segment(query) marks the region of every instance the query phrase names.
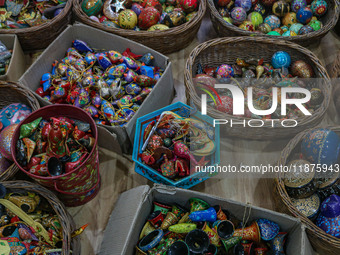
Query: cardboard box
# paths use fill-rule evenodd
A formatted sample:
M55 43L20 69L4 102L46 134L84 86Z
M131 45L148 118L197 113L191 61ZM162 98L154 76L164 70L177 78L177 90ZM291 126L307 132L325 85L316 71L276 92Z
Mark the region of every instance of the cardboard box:
M200 198L212 205L220 204L223 208L229 210L233 215L243 216L246 204L198 192L161 185L156 185L152 188L146 185L129 190L122 194L117 202L107 225L99 255L113 255L111 254L131 255L135 255L135 247L138 242L140 232L145 223L148 216L153 210L153 201L165 202L170 204L175 202L185 206L189 198L196 197ZM254 206L252 206L249 221L259 218L265 218L274 221L280 225L282 231L289 232L286 250L286 255L310 255L314 253L310 244L306 236L304 227L299 220L283 214Z
M30 68L25 73L22 77L19 82L23 85L30 88L34 93L39 86L42 74L52 71L52 61L64 58L68 48L71 47L73 40L78 39L85 41L90 46L98 49L113 50L123 52L126 48L130 48L133 53L140 54L144 54L150 52L154 57L154 65L158 66L165 69L164 73L152 91L144 101L140 108L129 122L123 127L103 126L117 135L118 141L124 153L130 153L132 150L132 145L134 136L136 121L139 117L170 104L174 94L174 90L171 63L167 57L151 49L140 44L124 38L81 24L70 26L62 33L55 40L42 54ZM51 103L36 95L41 105L45 106Z
M135 139L132 158L135 163L135 172L156 183L173 186L186 189L198 184L217 174L218 173L200 172L199 171L188 176L176 181L166 177L156 170L149 166L143 163L141 159L138 155L144 152L142 150L144 143L143 138L145 129L151 122L156 120L164 111L172 111L183 117L197 119L209 126L214 130L214 134L215 150L213 154L206 157L205 159L210 161L207 166L219 165L220 161L220 139L219 126L213 127L213 119L207 115L203 115L197 111L194 113L192 108L189 106L180 102L177 102L141 117L137 119Z
M13 50L13 51L10 63L7 71L5 75L0 75L0 80L3 80L17 82L26 69L26 59L18 39L16 35L12 34L3 34L1 35L0 36L0 41L6 46L8 50Z

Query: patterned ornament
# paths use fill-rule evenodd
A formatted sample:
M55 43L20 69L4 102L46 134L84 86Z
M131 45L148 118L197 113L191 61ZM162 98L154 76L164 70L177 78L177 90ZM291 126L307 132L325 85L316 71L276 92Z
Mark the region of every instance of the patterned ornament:
M138 25L141 29L145 29L145 30L154 25L157 24L160 18L160 15L157 9L153 7L148 7L144 9L138 17Z
M317 215L321 204L319 196L318 197L317 193L315 193L311 196L306 198L301 199L297 199L291 198L292 202L292 203L297 210L302 214L308 218L311 219L315 218L316 214Z
M281 36L284 32L281 28L276 28L272 31L274 32L278 32Z
M309 22L308 25L313 28L314 31L317 31L322 28L322 24L321 21L317 20L313 20Z
M269 241L275 238L276 237L280 230L280 228L278 224L270 220L261 218L257 220L257 223L259 227L261 235L261 239L266 240L264 241Z
M289 27L285 26L281 26L280 28L284 31L282 32L285 32L289 30Z
M272 12L279 17L283 17L284 15L290 11L290 6L287 2L283 1L279 1L274 3L272 8Z
M293 76L296 76L300 78L310 78L314 77L314 73L313 68L309 64L302 60L297 60L299 61L295 61L291 66L291 71Z
M198 1L196 0L180 0L179 3L182 8L186 13L190 13L196 10L197 10L198 6Z
M137 16L139 16L143 9L144 9L142 5L141 7L141 5L137 3L133 3L131 9L131 10L135 12Z
M340 197L334 194L333 194L324 201L321 206L321 212L316 221L316 225L325 231L326 233L331 235L335 237L340 237Z
M277 16L273 15L270 15L266 17L264 21L264 23L268 24L271 28L272 29L281 27L280 26L280 20Z
M251 21L245 21L238 27L240 28L247 31L254 31L254 26Z
M292 9L292 11L296 12L301 8L307 7L307 4L306 0L294 0L291 5Z
M252 4L251 0L236 0L235 3L235 7L241 7L247 12L251 9L252 5Z
M283 33L282 36L296 36L297 34L293 31L287 31Z
M255 28L256 28L261 24L263 23L263 19L262 15L258 12L254 12L256 11L252 12L248 15L248 20L251 21Z
M137 24L137 16L135 12L129 9L127 9L120 12L118 18L118 23L121 28L126 29L133 29Z
M84 0L81 5L83 11L89 16L95 16L102 10L103 4L102 0Z
M306 7L302 8L300 8L297 13L296 16L297 19L300 23L305 24L306 24L310 22L313 16L312 10L310 8Z
M323 0L314 0L311 5L311 7L312 11L315 16L320 17L324 15L327 11L328 7L327 2Z
M276 1L277 0L261 0L261 3L265 6L269 7L273 5Z
M230 15L234 24L237 25L238 25L242 24L244 20L245 20L247 16L246 12L243 8L239 7L234 7L232 10Z
M263 23L259 25L258 30L265 34L267 34L271 31L271 27L266 23Z
M303 24L299 23L295 23L294 25L293 23L289 30L295 32L297 35L299 32L299 31L303 26Z
M219 79L234 77L234 72L233 68L230 65L224 64L220 66L216 69L216 77Z
M23 120L32 112L31 108L24 104L18 103L13 103L3 108L0 112L0 121L2 125L2 127L0 124L0 131L4 128L12 124L17 124L21 122Z
M287 68L289 67L291 63L291 59L290 55L286 52L282 51L277 51L279 52L274 53L271 59L271 63L272 65L275 69L279 69L283 67Z
M225 7L226 6L232 1L230 0L214 0L217 5L221 7Z
M264 15L266 13L266 9L265 8L262 4L258 3L256 3L253 8L254 11L260 13L262 15Z
M293 24L297 22L296 15L296 13L292 12L290 12L286 14L282 20L282 24L288 27L289 27Z
M299 35L303 35L313 32L314 30L311 26L307 25L305 25L302 27L301 28L298 33Z
M0 153L7 159L13 161L13 159L11 153L11 144L14 133L16 128L17 128L18 124L14 124L8 126L0 132Z

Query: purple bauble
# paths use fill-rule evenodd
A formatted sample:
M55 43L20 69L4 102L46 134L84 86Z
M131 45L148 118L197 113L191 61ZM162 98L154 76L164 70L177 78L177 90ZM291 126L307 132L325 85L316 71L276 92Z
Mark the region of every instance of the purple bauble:
M144 8L141 6L141 5L137 3L133 3L131 9L131 10L135 12L138 17Z
M82 87L79 91L79 94L76 99L74 103L75 106L81 108L82 108L87 105L90 101L90 98L88 92L83 88Z
M256 3L253 8L254 11L259 13L263 16L266 12L266 10L264 6L260 3Z
M247 12L251 9L252 5L252 4L251 0L236 0L235 3L235 7L241 7Z
M279 18L276 16L274 15L270 15L266 17L264 21L264 23L266 23L270 26L272 30L276 28L279 28L281 23Z
M0 152L0 175L8 169L8 168L11 164Z
M90 117L99 117L99 113L97 108L91 105L89 106L84 107L84 110L92 116Z
M91 101L94 106L98 108L100 107L102 100L99 94L97 94L93 97L92 97Z
M296 12L301 8L303 8L307 6L307 4L306 0L294 0L291 5L292 11Z
M318 217L316 221L316 225L326 232L326 233L339 238L340 236L340 197L334 194L324 200L321 206L321 212Z
M242 24L243 21L247 18L247 14L245 10L241 7L234 7L231 12L231 17L233 21L233 22L235 25L239 25Z
M313 32L314 30L311 26L307 25L304 26L300 29L298 33L299 35L303 35Z

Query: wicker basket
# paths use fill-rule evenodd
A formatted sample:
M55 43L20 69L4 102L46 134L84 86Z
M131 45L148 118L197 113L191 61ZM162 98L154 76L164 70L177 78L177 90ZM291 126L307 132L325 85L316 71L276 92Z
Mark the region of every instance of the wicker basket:
M328 4L328 10L327 14L323 17L321 19L323 26L320 30L305 35L291 36L279 37L282 39L302 45L307 46L315 42L320 39L328 33L337 23L339 16L340 11L339 2L336 0L325 0ZM214 4L214 0L207 0L211 18L214 28L218 34L222 37L239 36L264 36L267 38L274 38L277 36L266 35L249 31L246 31L232 24L227 23L222 17L219 13Z
M331 71L331 78L334 78L335 79L340 77L340 50L337 54L336 58L333 64Z
M66 27L70 23L72 15L72 0L68 0L62 12L52 19L40 25L32 27L20 29L0 29L0 34L16 34L18 37L21 45L24 51L30 51L43 49L47 47Z
M30 90L27 89L16 83L1 81L0 82L0 110L4 107L12 103L23 103L31 107L33 111L38 109L39 107L40 109L39 103ZM6 170L6 171L1 174L0 175L0 181L3 181L8 180L14 176L15 174L19 169L14 163Z
M200 0L199 8L194 18L188 22L180 26L161 31L138 31L116 28L107 27L100 23L94 21L89 18L82 10L81 5L82 0L73 0L73 9L76 16L76 19L88 25L129 39L140 43L164 54L172 53L180 50L188 46L192 42L196 35L198 31L205 13L206 9L206 0Z
M193 80L199 63L203 66L211 66L216 67L222 64L234 64L237 58L246 59L253 58L264 58L264 62L270 62L272 55L277 51L283 50L289 53L292 57L292 61L303 60L310 64L313 68L317 78L322 78L325 80L318 86L322 91L324 96L324 100L320 107L310 116L306 116L298 118L298 126L291 128L286 128L279 126L273 128L269 122L265 122L262 128L238 127L227 128L228 135L257 140L264 139L274 139L291 137L307 128L313 127L321 121L330 101L331 91L332 89L330 79L327 72L318 59L312 52L298 45L282 40L260 37L234 37L232 38L223 38L210 40L197 46L190 54L186 64L184 79L187 91L187 95L194 104L200 109L201 105L201 100L196 92ZM238 123L250 120L249 118L234 116L221 112L208 106L206 111L210 117L217 119L232 119Z
M294 206L285 188L284 182L282 173L278 175L280 176L275 180L274 196L275 206L276 210L285 213L292 215L301 219L301 220L307 227L306 231L310 241L315 250L320 254L333 255L340 255L340 239L325 233L323 230L318 227L310 220L305 216L298 211ZM298 152L300 148L301 142L304 136L310 129L300 133L293 138L287 145L282 152L279 160L277 165L285 165L290 162L290 158L293 153ZM335 127L326 127L334 131L338 134L340 134L340 126Z
M61 224L63 233L63 239L62 254L67 255L71 254L69 249L72 249L72 254L75 255L79 254L79 244L77 238L71 241L71 234L75 229L75 224L72 218L67 211L65 207L56 196L56 195L42 186L25 181L19 180L21 181L9 181L1 182L1 184L12 191L21 190L33 192L39 195L47 200L57 215Z

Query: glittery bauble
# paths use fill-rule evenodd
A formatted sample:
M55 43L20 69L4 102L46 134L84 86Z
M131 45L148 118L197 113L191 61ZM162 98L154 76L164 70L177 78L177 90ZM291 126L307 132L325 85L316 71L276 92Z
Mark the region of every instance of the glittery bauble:
M280 27L280 20L277 16L273 15L270 15L266 17L264 21L264 23L267 23L271 28L272 29Z
M251 9L252 5L252 4L251 0L235 0L235 7L242 7L247 12Z
M118 19L118 23L121 28L128 29L133 29L137 24L137 16L135 12L129 9L125 9L119 13Z
M313 14L311 9L307 7L303 7L305 8L300 8L297 13L296 16L297 19L300 23L305 24L309 23L310 22L312 17L313 17Z
M272 8L272 12L279 17L283 17L284 15L290 11L290 6L287 2L283 1L279 1L274 3Z
M179 11L175 10L169 13L169 17L171 21L172 26L178 26L183 24L186 22L185 13L183 11ZM167 23L164 24L168 25ZM170 25L169 27L171 27Z
M239 7L234 7L231 12L231 17L233 21L234 24L236 25L240 25L245 20L247 16L246 12L243 8Z
M293 31L287 31L283 33L282 36L296 36L297 34Z
M142 29L147 29L152 26L158 23L158 22L160 18L160 14L156 8L152 7L148 7L144 9L138 17L138 26Z
M240 28L247 31L254 31L254 26L251 21L247 21L247 20L243 22L239 27Z
M0 175L5 171L7 170L11 163L0 153Z
M286 14L282 20L282 24L286 26L290 27L292 24L297 23L296 14L297 13L291 12L290 12Z
M276 28L272 30L276 32L277 32L281 35L285 32L280 28Z
M266 23L263 23L259 25L258 30L265 34L267 34L271 31L271 27Z
M291 63L291 59L290 55L286 52L282 51L277 51L279 52L274 53L271 59L272 66L276 69L279 69L283 67L287 68L289 67Z
M5 158L10 160L13 161L13 159L11 153L11 145L12 139L14 132L18 125L19 124L12 124L1 131L0 136L0 152Z
M219 66L216 71L216 77L219 79L223 78L227 78L234 77L234 72L233 68L230 65L224 64L220 66Z
M95 16L102 10L103 4L102 0L84 0L81 6L83 11L89 16Z
M275 31L271 31L267 33L267 35L276 36L281 36L281 34L279 32Z
M261 13L259 14L264 15L266 13L266 9L265 8L262 4L258 3L254 5L253 10L256 12Z
M296 76L300 78L311 78L314 76L314 72L312 67L309 64L302 60L299 60L292 63L291 67L291 71L293 76Z
M297 34L298 34L300 29L303 27L303 24L299 23L296 23L292 24L289 30L295 32Z
M313 32L314 30L311 26L307 25L306 25L302 27L301 28L298 33L299 35L303 35Z
M289 30L289 27L287 26L282 26L280 27L283 31L284 32L285 32Z
M276 1L277 0L261 0L261 3L266 6L268 6L268 7L273 5Z
M227 6L231 1L232 0L215 0L215 2L218 6L223 7Z
M317 20L313 20L307 24L312 27L314 30L315 31L319 31L317 30L321 29L322 25L321 21Z
M301 8L303 8L307 6L307 4L306 0L294 0L291 5L292 9L292 11L296 12Z
M198 0L180 0L179 3L183 10L187 13L193 12L193 11L197 10L198 4Z
M131 10L135 12L138 17L142 11L144 8L144 7L137 3L133 3L131 9Z
M263 23L263 18L261 14L257 12L251 12L248 16L248 20L251 21L255 28L256 28L261 24Z
M327 11L328 7L327 2L323 0L314 0L311 5L311 7L312 11L315 16L320 17L324 15Z
M221 105L218 101L218 105L216 106L217 110L230 114L234 113L233 112L233 99L231 97L227 96L221 96L221 99L222 103Z

